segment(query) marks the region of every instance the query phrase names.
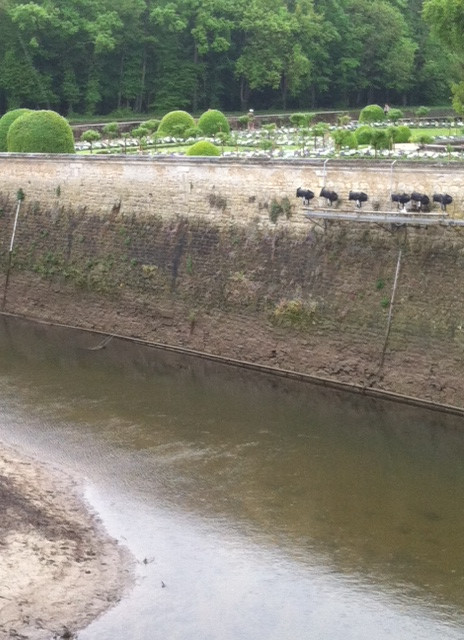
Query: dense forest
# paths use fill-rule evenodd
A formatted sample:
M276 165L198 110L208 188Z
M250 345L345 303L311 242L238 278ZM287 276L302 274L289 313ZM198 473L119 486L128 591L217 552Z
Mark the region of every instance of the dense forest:
M447 34L446 20L441 25L442 33L436 29L434 12L430 10L428 23L423 19L423 0L38 0L24 3L19 0L0 0L0 112L17 107L54 109L65 115L122 113L163 112L173 109L185 109L194 113L211 107L230 112L242 111L250 106L259 109L346 108L387 101L396 105L449 104L450 86L459 70L452 53L443 48L440 37ZM444 0L426 0L426 4L437 6Z

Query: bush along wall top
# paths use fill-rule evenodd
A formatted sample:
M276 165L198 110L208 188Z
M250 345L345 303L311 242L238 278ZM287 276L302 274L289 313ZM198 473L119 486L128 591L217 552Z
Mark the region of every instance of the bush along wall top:
M10 126L7 136L7 148L8 152L31 153L75 153L73 132L67 120L57 113L49 110L41 110L39 111L31 111L19 116Z
M7 135L10 127L13 122L19 117L25 114L30 112L31 110L23 108L7 111L0 119L0 152L7 152Z

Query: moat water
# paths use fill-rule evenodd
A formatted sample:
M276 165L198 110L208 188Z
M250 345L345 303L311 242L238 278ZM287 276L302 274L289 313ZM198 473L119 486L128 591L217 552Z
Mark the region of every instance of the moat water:
M102 336L0 318L0 440L85 480L86 497L99 512L108 531L128 547L137 559L136 583L119 604L78 634L80 640L139 640L143 638L178 640L440 640L464 638L464 419L238 370L114 339L102 349Z

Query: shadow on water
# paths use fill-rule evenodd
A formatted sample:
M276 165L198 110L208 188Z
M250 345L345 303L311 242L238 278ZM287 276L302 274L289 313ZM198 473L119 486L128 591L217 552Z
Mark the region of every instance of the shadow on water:
M428 604L452 608L457 616L464 614L464 418L331 390L255 372L250 372L114 339L100 350L101 336L3 318L0 322L0 394L7 409L0 423L11 415L34 415L38 425L48 425L45 435L33 435L47 440L67 465L71 442L88 467L97 466L137 497L239 531L265 547L280 549L303 566L316 560L342 576L356 575L379 588L397 590ZM13 434L3 425L1 438L21 442L21 424Z

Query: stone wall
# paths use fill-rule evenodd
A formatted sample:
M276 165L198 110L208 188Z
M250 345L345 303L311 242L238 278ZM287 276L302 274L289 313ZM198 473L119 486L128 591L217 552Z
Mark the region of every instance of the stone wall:
M189 216L204 215L226 224L230 221L248 222L257 220L268 224L270 202L287 197L293 209L293 225L299 220L302 202L295 197L297 187L309 188L318 195L322 185L337 192L340 198L339 208L353 209L353 203L347 201L349 190L364 191L371 197L368 207L374 205L381 210L391 210L390 192L424 192L430 196L435 192L452 194L454 201L448 210L451 216L462 217L464 210L464 183L462 179L464 166L460 164L434 164L380 161L304 160L246 160L227 158L155 158L151 156L61 156L0 154L0 193L15 200L17 189L22 188L30 202L39 201L42 206L84 208L103 215L116 212L126 215L148 216L154 214L169 218L174 214ZM311 207L325 206L325 202L316 198Z
M400 174L386 164L318 162L250 162L215 160L83 157L1 156L0 255L3 275L8 269L8 246L13 226L17 189L22 188L26 197L21 206L4 310L32 317L136 337L254 363L407 394L464 407L464 297L461 284L464 262L464 230L456 227L399 227L333 222L321 227L305 219L294 193L299 185L317 190L324 183L342 196L352 189L362 189L371 194L381 194L386 207L392 182L395 190L447 191L455 197L453 213L458 216L463 195L459 167L402 166ZM271 222L272 203L287 197L294 213ZM392 289L400 251L401 260L390 334L385 344ZM4 292L5 276L0 284Z

